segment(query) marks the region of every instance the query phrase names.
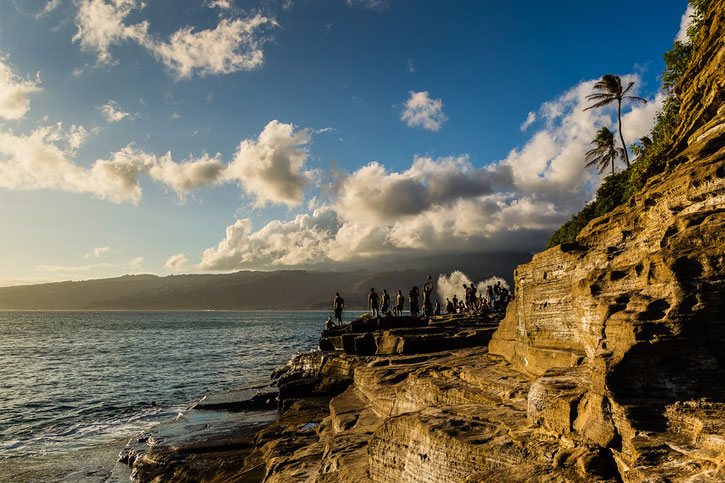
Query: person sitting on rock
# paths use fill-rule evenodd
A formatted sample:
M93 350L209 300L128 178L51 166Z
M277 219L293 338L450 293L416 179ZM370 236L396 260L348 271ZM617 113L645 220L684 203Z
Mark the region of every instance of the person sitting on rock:
M450 314L454 313L454 305L452 301L448 298L446 298L446 305L445 310L446 314Z
M405 299L401 291L402 290L398 290L396 298L396 302L394 310L396 316L402 316L402 314L404 306L404 301Z
M337 323L338 325L342 325L342 312L344 308L344 299L337 292L333 301L333 309Z
M328 316L328 317L325 323L325 329L328 330L336 326L335 325L335 324L333 320L332 321L332 316Z
M389 307L390 307L390 297L385 288L383 290L381 307L381 311L383 315L383 316L387 315Z
M379 297L374 288L372 288L368 296L368 305L372 316L375 317L380 315L379 310Z

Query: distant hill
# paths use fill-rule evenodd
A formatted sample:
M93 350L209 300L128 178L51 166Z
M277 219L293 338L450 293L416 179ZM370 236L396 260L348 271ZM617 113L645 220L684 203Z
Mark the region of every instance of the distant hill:
M372 286L380 293L384 287L392 294L399 289L404 290L414 284L420 285L430 273L435 278L441 273L447 273L459 269L476 281L495 275L501 276L511 282L514 267L531 259L529 253L487 253L458 255L423 259L411 263L406 260L406 266L417 267L404 270L378 270L326 271L289 270L265 272L259 271L242 271L230 274L176 275L161 277L153 275L127 275L115 278L72 282L63 282L0 288L0 309L9 310L163 310L324 309L329 308L335 292L340 292L345 299L347 308L365 308L367 293Z

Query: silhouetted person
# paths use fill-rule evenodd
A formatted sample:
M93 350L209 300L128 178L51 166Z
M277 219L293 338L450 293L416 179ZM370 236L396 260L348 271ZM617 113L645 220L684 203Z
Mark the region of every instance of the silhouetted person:
M396 298L395 311L397 316L402 316L402 314L404 306L404 301L405 299L401 291L402 290L398 290Z
M430 274L423 286L423 307L424 315L428 316L431 315L433 308L431 304L431 294L433 286L432 280Z
M409 301L410 307L409 311L411 316L419 316L419 303L418 299L419 293L417 286L413 286L409 291Z
M472 283L469 288L470 294L470 308L471 312L476 310L478 305L477 290L474 284Z
M434 306L433 315L437 316L441 315L441 308L440 303L438 299L436 299Z
M381 311L384 316L387 315L389 307L390 307L390 297L386 290L384 288L382 296Z
M344 308L344 299L337 292L333 301L333 309L338 325L342 325L342 312Z
M456 295L454 293L452 300L453 308L454 308L453 312L455 313L457 311L458 307L458 300Z
M368 296L368 303L371 314L374 318L375 316L379 317L380 313L379 312L379 297L374 288L372 288Z
M455 312L454 305L450 299L448 298L446 298L446 306L445 310L447 314L450 314Z
M325 323L325 329L328 330L335 326L335 324L332 319L332 316L328 316L328 317Z

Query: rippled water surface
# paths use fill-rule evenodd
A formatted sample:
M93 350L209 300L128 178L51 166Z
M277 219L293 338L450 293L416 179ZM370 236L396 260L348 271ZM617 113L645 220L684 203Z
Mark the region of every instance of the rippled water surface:
M273 368L284 363L294 352L314 349L328 312L0 312L0 460L19 455L57 454L83 447L89 447L130 435L154 423L171 417L205 394L267 381Z

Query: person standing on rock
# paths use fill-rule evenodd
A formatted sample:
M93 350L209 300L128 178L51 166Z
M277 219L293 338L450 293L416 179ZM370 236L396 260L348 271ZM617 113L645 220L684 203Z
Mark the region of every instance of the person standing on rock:
M433 309L431 302L431 294L433 286L432 278L429 274L426 281L423 286L423 312L425 316L432 315Z
M333 301L333 309L335 316L338 325L342 325L342 312L344 308L344 299L337 292Z
M381 306L381 311L384 317L387 314L390 306L390 297L386 289L383 289L382 299Z
M395 311L397 316L402 316L402 314L404 306L404 301L405 299L401 291L402 290L398 290L396 298Z
M458 299L456 294L454 294L452 300L453 309L453 313L456 313L458 308Z
M417 286L413 286L409 291L409 306L410 304L409 313L412 316L419 316L419 303L418 299L419 293Z
M379 308L379 297L374 288L372 288L368 296L368 304L370 312L373 317L380 317Z

